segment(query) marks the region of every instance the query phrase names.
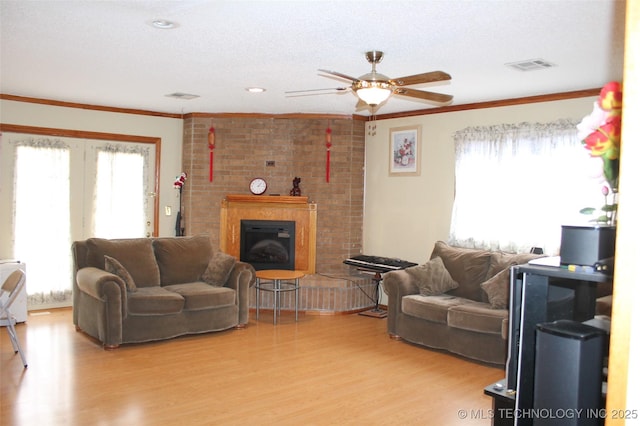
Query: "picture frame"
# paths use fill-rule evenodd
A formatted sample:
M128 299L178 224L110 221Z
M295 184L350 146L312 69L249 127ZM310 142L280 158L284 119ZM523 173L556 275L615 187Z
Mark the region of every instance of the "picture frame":
M390 128L389 149L389 176L420 176L421 138L421 125Z

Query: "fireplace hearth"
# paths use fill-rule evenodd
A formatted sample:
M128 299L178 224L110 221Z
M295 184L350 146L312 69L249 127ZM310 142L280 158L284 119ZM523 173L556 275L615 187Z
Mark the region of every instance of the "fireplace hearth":
M276 269L295 270L295 221L253 220L241 220L240 229L240 260L250 264L257 270Z

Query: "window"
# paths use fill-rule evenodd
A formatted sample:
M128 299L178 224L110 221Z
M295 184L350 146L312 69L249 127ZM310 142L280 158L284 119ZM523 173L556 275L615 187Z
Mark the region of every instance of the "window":
M604 204L600 189L602 185L595 170L602 169L598 159L592 159L577 138L576 123L569 120L560 120L552 123L526 123L469 128L456 132L454 136L456 154L455 177L455 198L452 215L450 239L452 244L463 246L518 252L528 251L533 246L542 247L547 255L555 255L559 252L561 225L584 223L589 220L578 212L585 206L600 206Z
M3 207L2 217L11 223L7 242L2 242L3 257L15 258L27 264L27 292L29 309L71 305L72 273L71 242L91 237L116 238L147 237L153 228L155 202L150 202L155 184L155 146L151 144L66 138L2 133L2 178L9 183L0 194L0 202Z
M66 304L71 298L71 288L72 270L70 254L71 241L70 204L70 165L71 151L69 145L60 140L41 138L24 141L16 145L15 158L15 169L14 242L13 249L14 257L27 263L27 289L29 305L47 305Z
M148 160L149 148L141 148L133 146L109 144L110 145L96 147L96 177L92 217L93 225L91 235L104 238L143 237L146 231L147 203L147 178L148 168L144 166Z

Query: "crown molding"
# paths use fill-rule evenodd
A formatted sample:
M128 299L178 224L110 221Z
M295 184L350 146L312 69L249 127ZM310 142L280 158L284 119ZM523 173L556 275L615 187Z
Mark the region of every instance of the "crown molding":
M385 114L377 114L372 116L333 114L292 113L280 114L256 113L214 113L196 112L184 114L167 113L152 111L68 102L6 94L0 94L0 99L22 102L81 109L130 114L182 119L195 118L264 118L287 119L348 119L360 121L382 120L453 112L469 110L501 107L588 97L598 96L602 88L594 88L582 90L490 101L439 107Z

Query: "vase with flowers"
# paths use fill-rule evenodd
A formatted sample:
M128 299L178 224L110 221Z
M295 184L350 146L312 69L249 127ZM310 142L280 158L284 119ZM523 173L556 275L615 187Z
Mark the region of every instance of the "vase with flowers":
M590 115L586 116L577 126L578 134L583 146L588 150L591 157L600 159L602 163L602 175L604 183L602 189L602 194L604 198L604 205L600 208L601 214L591 220L597 224L615 226L617 218L619 163L621 140L622 86L619 82L612 81L604 85ZM597 210L594 206L581 209L582 214L592 215Z
M601 191L604 198L604 204L600 209L601 213L591 220L596 225L590 226L562 226L560 253L560 264L565 265L581 265L599 269L601 265L611 265L615 253L616 219L618 203L618 184L621 137L622 86L617 82L610 82L603 87L590 115L584 118L578 126L578 135L582 144L594 160L601 162L599 175L603 184ZM594 207L582 208L581 213L591 215L598 210ZM611 273L611 267L606 272Z

